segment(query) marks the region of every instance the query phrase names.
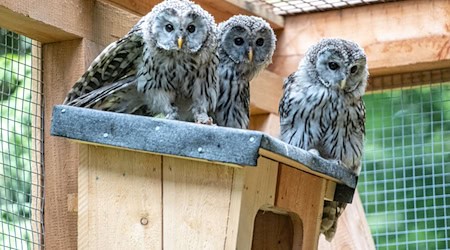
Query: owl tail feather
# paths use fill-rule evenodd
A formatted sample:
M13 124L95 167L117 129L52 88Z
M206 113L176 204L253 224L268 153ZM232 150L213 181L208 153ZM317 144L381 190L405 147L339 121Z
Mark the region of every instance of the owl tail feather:
M323 210L322 221L321 225L320 232L323 233L327 241L331 242L337 230L337 225L338 219L343 212L347 204L346 203L331 201L325 201Z

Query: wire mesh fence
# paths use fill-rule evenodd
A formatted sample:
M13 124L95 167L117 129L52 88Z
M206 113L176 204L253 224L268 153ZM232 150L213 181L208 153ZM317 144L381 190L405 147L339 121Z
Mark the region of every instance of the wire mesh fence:
M41 68L41 49L40 44L28 38L0 28L0 143L1 148L0 171L0 249L39 249L43 248L43 159L42 124L43 120Z
M363 5L385 2L400 1L398 0L249 0L254 4L258 4L270 8L277 14L281 15L298 14L302 13L322 11Z
M358 187L375 242L378 249L450 249L450 82L435 84L423 84L419 86L403 87L399 89L392 89L389 83L383 85L381 91L366 95L364 99L367 107L366 138L364 162Z

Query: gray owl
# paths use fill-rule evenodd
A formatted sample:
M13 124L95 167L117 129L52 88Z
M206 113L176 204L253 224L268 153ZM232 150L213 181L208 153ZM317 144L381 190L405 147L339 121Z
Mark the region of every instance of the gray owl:
M219 126L224 126L238 128L248 128L249 120L249 83L258 72L265 68L271 63L273 54L275 49L276 38L272 29L268 23L261 18L252 16L237 15L224 22L219 25L219 65L218 70L220 86L220 93L215 114L216 121Z
M288 77L283 86L284 91L279 108L280 115L281 137L283 141L339 163L359 175L361 167L361 161L365 131L365 106L362 98L367 84L368 70L365 52L356 43L340 39L324 39L310 48L300 63L299 69ZM321 227L321 231L329 241L333 238L337 227L337 220L345 208L345 203L325 201Z
M168 119L179 119L178 107L175 99L183 99L184 109L188 110L190 114L187 119L202 123L212 123L208 113L215 110L219 91L218 84L217 66L219 62L216 52L217 48L217 30L213 17L199 6L188 0L167 0L153 7L151 12L142 18L125 37L111 44L96 58L87 71L75 85L69 93L64 103L70 105L96 108L106 110L113 110L117 112L133 113L140 109L146 109L148 113L163 113ZM106 101L102 100L113 93L126 93L127 97L125 102L120 98L111 98Z

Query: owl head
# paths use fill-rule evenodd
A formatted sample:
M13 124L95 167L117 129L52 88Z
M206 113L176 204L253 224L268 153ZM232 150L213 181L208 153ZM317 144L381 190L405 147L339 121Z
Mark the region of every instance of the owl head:
M155 6L149 14L145 17L148 21L148 25L143 30L144 36L144 40L152 42L151 46L155 46L160 49L168 51L180 51L186 53L197 53L200 49L205 48L215 50L217 43L216 39L217 35L217 28L213 17L198 5L188 0L166 0Z
M271 63L273 54L275 49L276 37L273 30L268 23L261 18L253 16L237 15L219 24L219 46L221 53L225 53L235 64L246 64L253 65L264 68Z
M318 43L312 46L306 53L306 55L300 66L301 67L306 66L309 76L317 80L325 87L343 91L346 93L352 93L357 96L363 96L367 84L368 70L366 56L363 49L357 44L351 41L340 39L328 38L330 39L323 39Z

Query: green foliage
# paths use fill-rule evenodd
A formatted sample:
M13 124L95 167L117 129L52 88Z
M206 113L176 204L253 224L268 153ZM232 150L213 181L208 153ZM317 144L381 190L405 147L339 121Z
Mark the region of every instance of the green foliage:
M430 85L404 90L387 91L383 93L368 95L364 98L367 106L367 130L365 148L364 164L358 187L365 208L368 221L378 249L437 249L445 249L449 247L448 238L450 231L446 225L450 211L449 205L450 183L450 163L450 97L450 84L442 84Z
M0 167L0 222L3 224L0 228L0 245L6 248L19 249L31 249L31 228L30 219L31 207L30 203L31 187L31 142L32 136L31 111L31 55L21 56L13 54L5 54L0 59L0 78L1 82L0 109L0 144L1 150Z

